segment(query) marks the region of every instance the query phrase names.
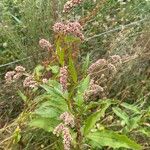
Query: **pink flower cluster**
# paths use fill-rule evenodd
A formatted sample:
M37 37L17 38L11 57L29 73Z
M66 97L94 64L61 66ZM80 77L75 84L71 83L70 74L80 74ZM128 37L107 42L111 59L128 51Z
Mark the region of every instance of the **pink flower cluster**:
M30 76L26 77L23 83L23 86L26 87L34 88L38 86L37 82L34 80L33 76Z
M69 129L67 126L68 125L72 127L72 129L75 125L73 116L67 112L64 112L64 113L60 115L60 119L63 120L64 123L61 123L54 129L53 134L54 134L58 136L60 136L61 132L63 136L63 138L64 150L70 150L71 143L72 139Z
M10 71L6 73L5 76L6 83L9 84L13 82L13 76L15 75L15 71Z
M100 95L104 90L102 87L94 83L94 80L91 80L89 87L89 88L84 94L84 98L86 101L90 99L88 98L95 97L96 97Z
M58 137L61 133L63 136L63 138L64 150L70 150L72 138L70 133L69 128L65 127L66 126L62 123L60 124L54 129L53 134L57 135Z
M54 32L58 33L67 34L71 34L76 35L74 36L81 38L79 39L84 40L84 36L82 32L80 31L83 30L83 29L79 22L75 21L76 22L69 22L65 24L66 23L59 22L55 23L53 27Z
M72 8L76 6L82 2L82 0L69 0L69 2L68 0L64 6L64 8L63 12L69 12Z
M47 49L48 51L51 50L52 46L50 42L44 39L41 39L39 42L40 47L44 49Z
M106 66L107 65L107 61L104 59L100 59L95 62L96 63L91 64L91 65L88 70L89 73L93 73L94 71L98 69L99 70Z
M63 91L66 91L67 90L67 86L68 74L67 67L65 66L61 68L60 69L60 83L62 86Z
M75 125L73 116L67 112L64 112L64 113L60 115L60 119L64 121L65 125L69 125L73 128Z
M5 79L7 84L11 84L12 82L18 80L21 76L22 78L24 71L25 73L25 68L21 66L16 66L15 70L14 71L10 71L5 74Z

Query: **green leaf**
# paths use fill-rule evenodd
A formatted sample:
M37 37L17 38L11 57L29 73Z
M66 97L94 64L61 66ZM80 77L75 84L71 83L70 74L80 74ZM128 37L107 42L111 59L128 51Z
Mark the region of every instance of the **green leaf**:
M39 79L42 75L44 68L44 66L40 65L38 65L34 70L34 74L37 79Z
M100 146L108 146L115 149L116 148L126 148L134 150L142 150L142 147L138 144L132 140L127 137L128 136L122 135L121 135L113 131L105 130L101 130L103 131L98 131L91 133L88 134L87 138L96 143L99 143Z
M58 110L52 107L42 106L40 107L33 112L33 114L35 114L40 116L44 118L55 118L59 116L61 112Z
M57 125L59 122L58 120L46 118L39 117L34 119L28 124L33 127L41 128L49 132L53 131L53 130Z
M129 122L129 118L128 115L124 112L122 111L124 110L119 109L121 108L115 107L113 108L112 108L114 113L120 118L125 121L125 122L128 126Z
M91 55L87 54L86 59L84 61L82 71L83 69L83 73L86 73L90 63L90 56Z
M65 54L65 50L61 48L60 43L61 42L57 41L56 46L56 52L58 56L59 60L59 62L63 67L64 63L64 60L65 56L64 58Z
M51 96L64 98L62 91L61 92L58 88L49 86L50 85L41 85L41 87L47 91Z
M13 136L13 143L18 143L19 142L21 138L21 133L20 135L21 129L20 131L19 125L15 130L12 136Z
M129 104L124 102L124 103L121 104L122 107L123 105L123 107L132 111L137 114L140 114L140 112L138 108L136 106L132 105Z
M19 90L18 89L18 94L22 99L25 103L27 100L27 96L26 96Z
M57 74L59 71L59 66L50 66L50 68L52 71L52 73Z
M105 103L102 108L99 109L101 110L99 110L88 117L86 121L85 120L85 125L83 133L86 137L87 133L88 135L90 131L94 126L99 119L100 121L100 118L104 116L106 109L112 104L110 103Z
M137 124L141 121L142 115L138 115L140 116L132 117L131 115L131 119L129 121L128 128L130 131L134 129L139 127L139 124Z
M81 107L84 102L83 95L81 94L77 94L77 96L73 99L75 100L75 104L79 107Z
M90 76L89 75L84 79L82 80L78 87L78 93L82 93L82 95L85 91L86 90L88 89L90 81Z
M150 127L144 128L143 126L142 128L138 130L140 132L150 138Z
M49 106L50 108L50 106L57 109L61 112L67 111L68 110L68 106L67 103L58 98L53 98L52 96L49 100L43 103L42 102L42 106Z
M10 13L10 17L11 15L12 17L18 24L22 24L21 19L20 21L17 17Z
M77 83L78 77L77 79L77 74L73 60L71 56L69 58L69 71L74 82L75 83Z

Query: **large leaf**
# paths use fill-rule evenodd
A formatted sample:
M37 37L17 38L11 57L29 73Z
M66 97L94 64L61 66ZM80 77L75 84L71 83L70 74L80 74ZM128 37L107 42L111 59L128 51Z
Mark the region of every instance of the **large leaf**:
M66 102L62 101L59 99L55 98L51 98L51 99L43 103L42 102L42 106L49 107L47 106L55 108L62 112L67 111L68 110L68 106Z
M114 107L113 110L114 113L123 120L124 120L127 125L129 124L129 117L128 116L124 111L117 107Z
M90 78L88 75L86 78L82 80L80 84L78 85L77 89L77 93L74 99L77 106L81 107L84 102L84 93L86 89L87 89L89 85Z
M88 135L90 131L94 126L97 121L101 119L100 118L104 116L106 109L112 104L110 103L105 103L102 108L99 109L101 110L99 110L88 117L86 121L85 120L85 124L84 131L83 132L86 137L87 133Z
M53 130L57 125L59 122L58 120L46 118L39 117L34 119L28 124L33 127L41 128L49 132L53 131Z
M60 90L58 88L47 85L41 85L41 87L47 91L51 96L63 98L65 99L63 95L63 92Z
M33 112L33 114L39 115L39 116L47 118L55 118L59 116L60 115L60 111L52 107L44 106L46 107L42 106L44 107L40 107Z
M126 148L134 150L142 150L142 147L138 144L130 139L126 136L125 135L121 135L113 131L105 130L101 131L97 131L92 133L92 132L88 134L87 138L91 140L91 141L95 141L93 142L98 144L98 142L100 146L108 146L112 148Z

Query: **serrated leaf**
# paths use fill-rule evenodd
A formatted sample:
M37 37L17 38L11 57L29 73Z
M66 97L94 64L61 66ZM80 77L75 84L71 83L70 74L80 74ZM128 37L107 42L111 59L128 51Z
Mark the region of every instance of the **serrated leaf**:
M86 137L87 133L88 135L90 131L94 126L99 119L100 121L100 118L104 116L106 109L112 104L110 103L105 103L102 108L99 109L101 110L99 110L88 117L86 121L85 120L85 125L83 133Z
M87 138L94 142L99 143L100 146L108 146L112 148L126 148L134 150L142 150L142 147L138 144L132 140L130 139L125 135L121 135L113 131L105 130L101 131L99 131L91 133L88 134Z
M63 92L58 89L59 88L48 86L50 85L41 85L41 87L47 91L51 96L65 98L63 96Z
M129 122L129 118L128 115L124 112L122 111L124 110L119 109L121 108L115 107L113 108L112 108L114 113L120 118L125 121L125 122L128 126Z

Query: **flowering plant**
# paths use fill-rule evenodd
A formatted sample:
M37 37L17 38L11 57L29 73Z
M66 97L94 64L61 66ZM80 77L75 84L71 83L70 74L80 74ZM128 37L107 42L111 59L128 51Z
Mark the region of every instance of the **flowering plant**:
M83 66L78 63L79 44L84 40L84 36L82 32L83 28L78 21L71 22L67 21L65 22L58 22L54 24L53 29L55 36L55 40L53 45L48 41L44 39L39 40L39 44L43 49L47 49L53 55L49 62L48 66L44 67L39 65L35 70L33 74L28 74L23 67L20 66L16 67L15 71L8 72L5 77L8 84L9 83L23 76L27 76L26 77L23 83L24 87L39 90L39 95L32 99L32 104L36 104L34 110L30 116L30 126L42 128L47 131L52 133L58 137L63 137L58 140L63 140L63 144L64 150L70 150L72 149L81 150L89 148L92 149L105 147L120 148L122 147L136 150L140 150L141 146L131 140L126 136L107 129L102 129L99 122L105 116L105 112L110 108L110 106L114 105L118 102L114 100L107 99L106 95L102 96L104 93L105 89L97 83L93 77L93 73L101 67L108 73L101 74L100 79L104 78L108 74L115 74L116 70L116 64L121 64L120 57L111 57L108 61L101 59L96 62L89 67L89 57L88 55ZM64 12L68 12L72 8L81 3L81 0L70 0L65 4L64 8ZM50 76L47 76L47 73L50 73ZM46 74L46 77L43 76Z

